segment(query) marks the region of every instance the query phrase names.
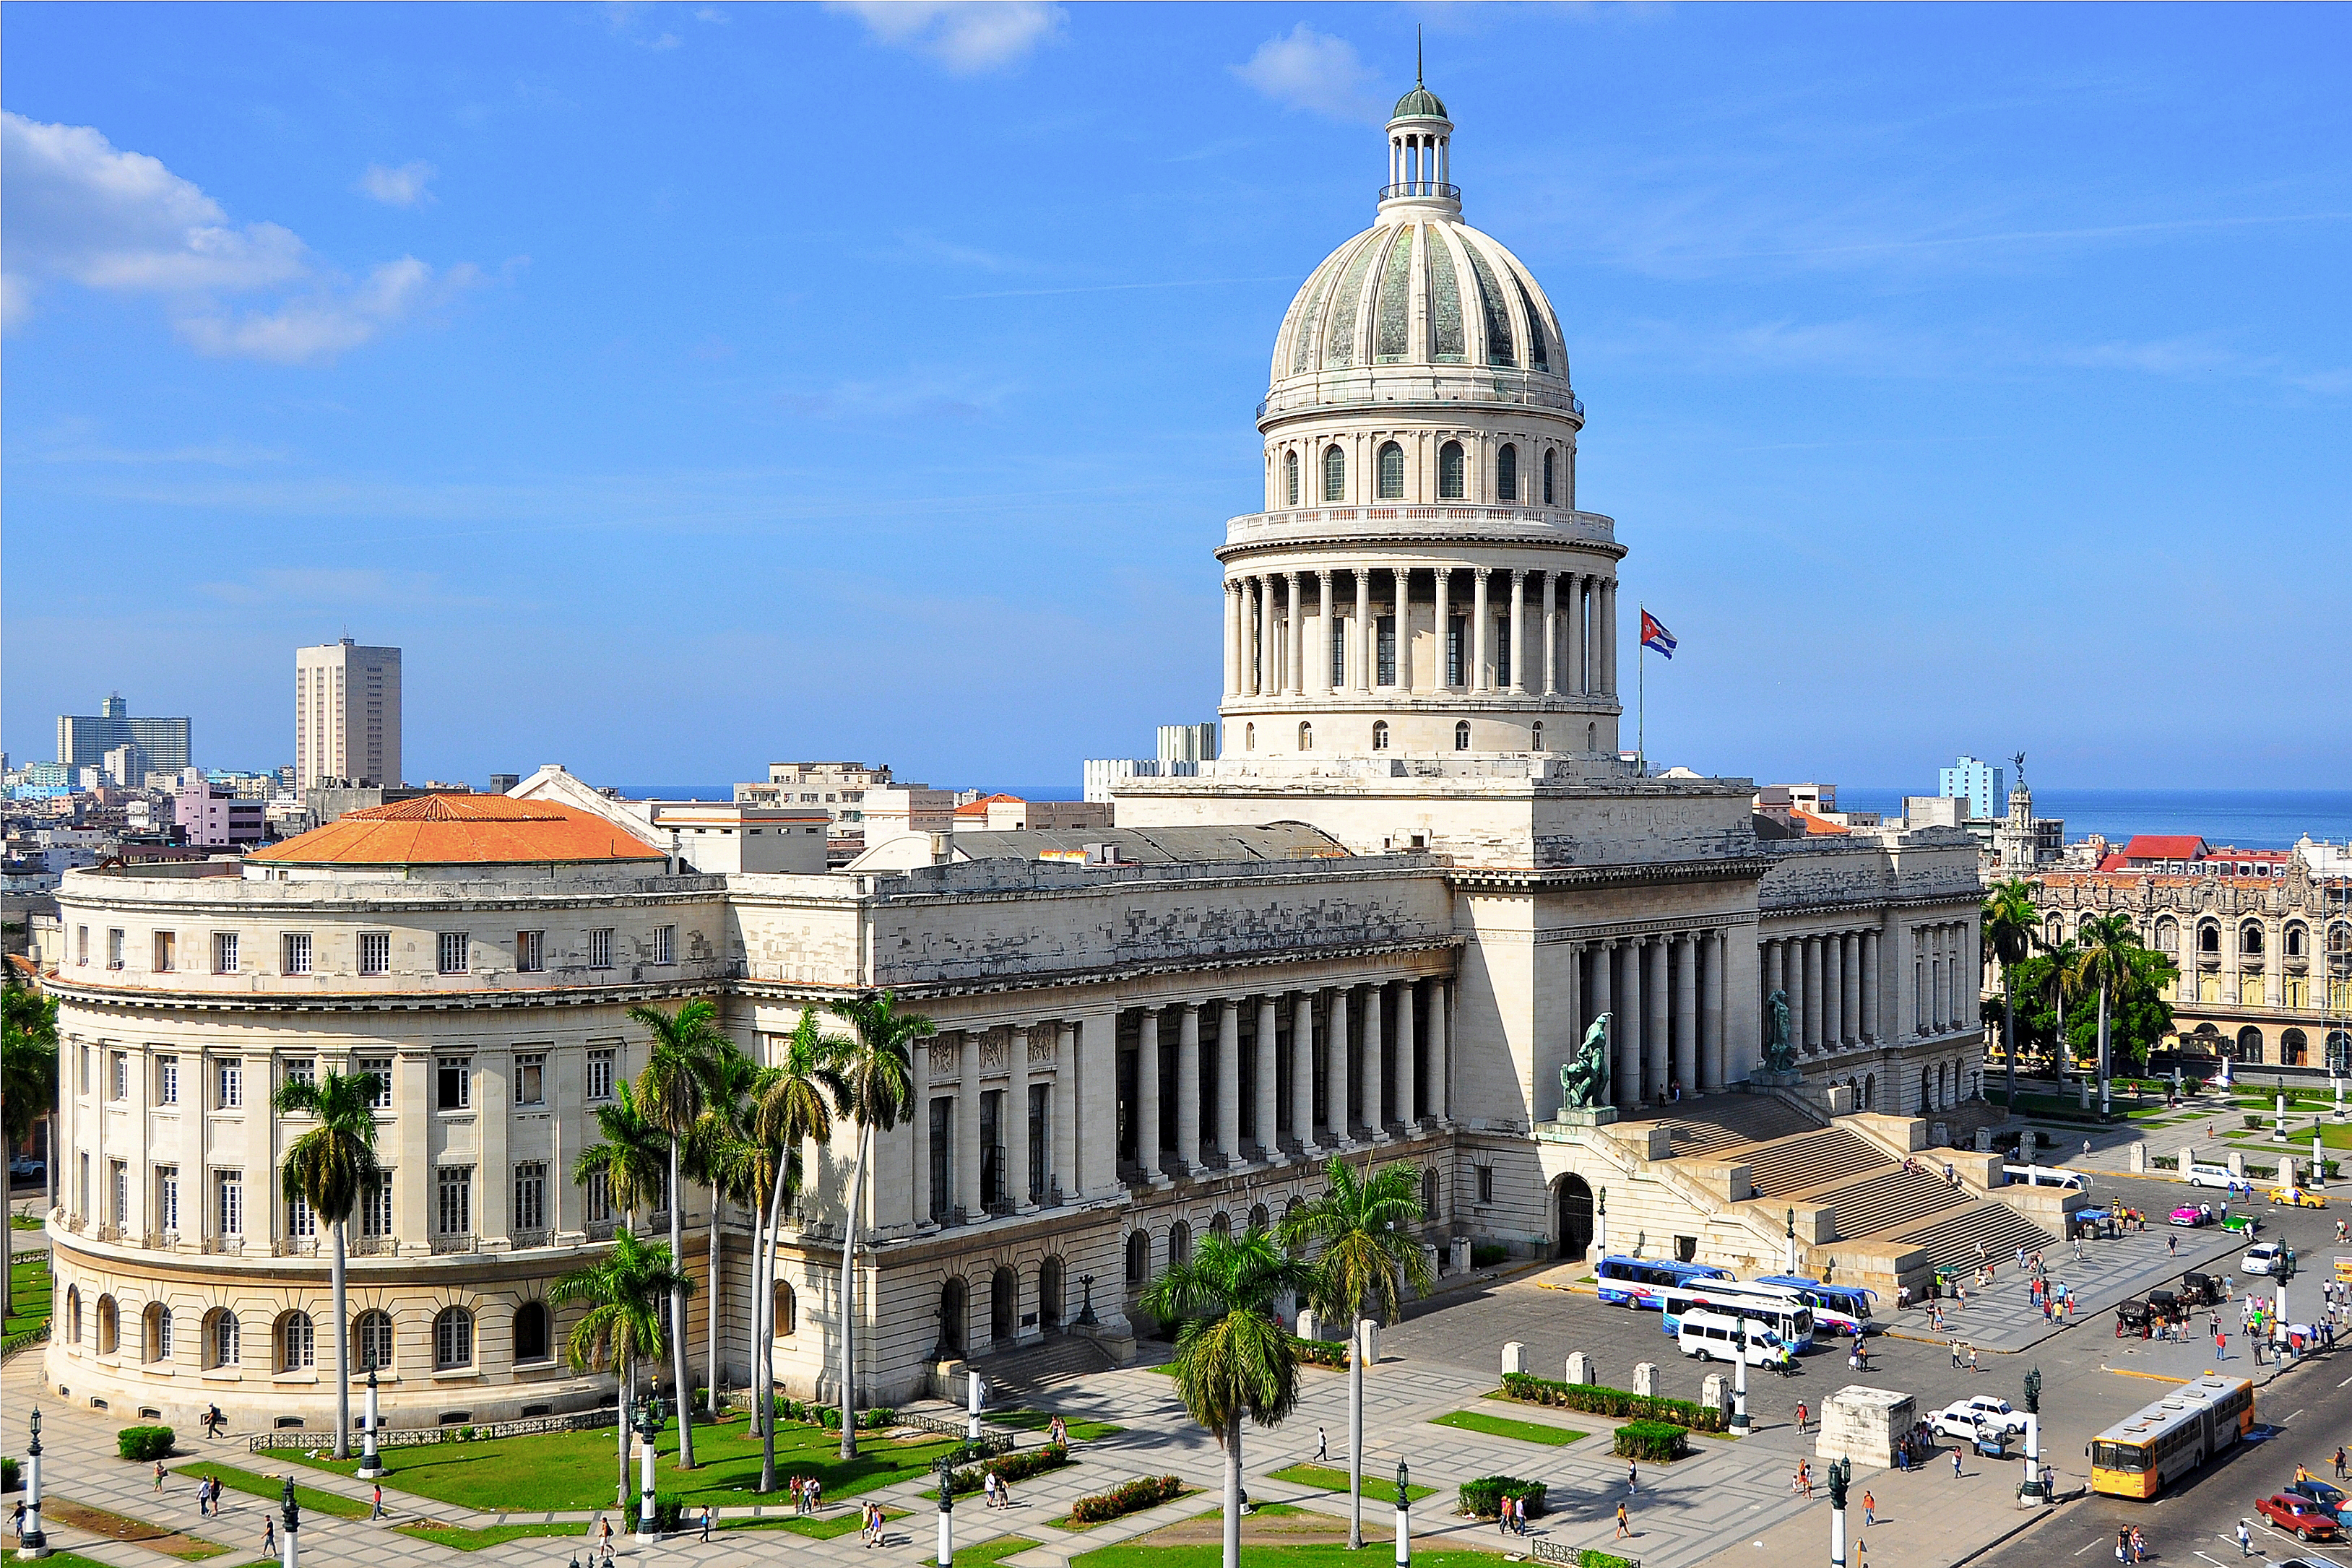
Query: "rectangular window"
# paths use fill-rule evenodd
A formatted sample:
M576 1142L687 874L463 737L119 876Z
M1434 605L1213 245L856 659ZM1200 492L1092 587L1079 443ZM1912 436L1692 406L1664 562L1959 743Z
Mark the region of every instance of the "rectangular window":
M544 971L544 931L530 930L517 932L516 967L519 972L536 973Z
M218 1232L224 1237L243 1237L245 1224L244 1187L241 1170L224 1170L216 1173Z
M217 1064L216 1088L218 1107L224 1109L242 1108L243 1064L241 1059L222 1059Z
M600 1170L592 1173L584 1187L585 1218L591 1224L609 1223L614 1217L609 1174Z
M288 975L309 975L311 971L311 935L306 932L290 932L283 934L283 972Z
M515 1166L514 1208L511 1225L517 1230L540 1230L545 1228L545 1205L546 1166L542 1162L521 1162Z
M108 933L107 959L108 967L111 970L121 970L124 966L124 931L119 928L110 928Z
M316 1080L316 1059L312 1057L293 1057L286 1060L284 1070L285 1082L291 1083L314 1083Z
M591 1101L604 1101L613 1099L616 1052L613 1048L591 1049L587 1055L587 1098Z
M179 1060L174 1054L157 1057L157 1103L162 1105L177 1105L179 1098Z
M929 1218L935 1223L946 1223L953 1207L952 1153L953 1149L952 1099L940 1096L929 1103L929 1152L930 1180Z
M663 925L653 929L653 963L656 965L669 965L676 962L676 926Z
M444 1057L436 1059L436 1108L445 1111L467 1109L470 1105L470 1058Z
M1346 649L1347 640L1346 622L1335 614L1329 627L1329 648L1330 685L1336 690L1344 690L1346 686Z
M382 976L389 973L389 932L361 933L358 939L357 966L359 973L363 976Z
M89 927L86 925L77 926L76 963L80 966L87 966L89 961Z
M537 1106L544 1103L544 1079L545 1057L543 1053L519 1054L515 1059L514 1080L514 1103L523 1106Z
M470 968L470 947L469 934L465 932L443 932L437 938L438 972L444 974L464 974Z
M437 1235L462 1236L471 1233L470 1197L472 1167L450 1166L437 1168L436 1184L436 1220Z
M315 1239L317 1233L316 1214L306 1198L297 1197L289 1206L288 1218L289 1236L294 1239L306 1240Z
M110 1053L110 1079L108 1099L121 1102L128 1098L129 1083L128 1053L118 1051Z
M1475 1166L1477 1200L1482 1205L1491 1205L1494 1200L1493 1191L1494 1178L1493 1167L1485 1166Z
M392 1058L360 1058L355 1065L358 1072L373 1076L375 1081L374 1093L371 1103L371 1107L381 1112L392 1107L392 1082L394 1063Z
M1376 685L1391 687L1397 683L1396 623L1394 616L1376 617L1374 623L1376 652Z
M596 971L613 968L612 950L614 932L612 928L595 928L589 932L589 967Z
M1445 666L1444 684L1450 687L1462 687L1468 684L1464 675L1466 617L1449 615L1445 641L1444 659Z
M90 1213L90 1155L86 1151L79 1153L77 1188L78 1202L76 1207L79 1215L86 1217Z
M215 974L234 974L239 971L239 934L235 932L217 932L213 935L213 967Z
M179 1207L179 1182L177 1167L173 1166L156 1166L157 1194L157 1227L163 1232L174 1234L180 1228Z
M392 1234L392 1172L385 1168L375 1182L362 1189L358 1207L361 1234L367 1237L383 1237Z
M1508 617L1497 617L1495 622L1491 634L1493 641L1496 684L1498 687L1507 688L1511 685L1511 641Z
M116 1160L110 1162L110 1182L111 1223L119 1228L129 1225L129 1188L127 1162Z

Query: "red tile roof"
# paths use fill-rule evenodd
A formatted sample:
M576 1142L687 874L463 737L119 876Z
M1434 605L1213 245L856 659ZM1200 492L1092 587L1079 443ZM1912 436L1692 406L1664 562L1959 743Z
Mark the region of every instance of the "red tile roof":
M1809 836L1834 836L1847 834L1848 829L1806 811L1800 808L1791 808L1790 814L1792 821L1804 828Z
M436 794L348 812L333 822L247 856L251 862L368 866L479 864L557 864L659 862L665 854L591 811L545 801L515 800L500 795Z
M956 808L956 814L960 816L967 814L984 817L991 804L1027 804L1024 798L1000 792L988 795Z
M2205 852L2205 844L2201 838L2194 835L2160 835L2135 834L2121 852L2127 859L2192 860L2200 858Z

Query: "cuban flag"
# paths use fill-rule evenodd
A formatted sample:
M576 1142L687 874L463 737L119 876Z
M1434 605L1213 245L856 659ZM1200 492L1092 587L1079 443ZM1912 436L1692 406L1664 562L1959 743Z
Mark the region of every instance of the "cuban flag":
M1657 652L1666 658L1671 660L1676 646L1676 638L1644 608L1641 612L1641 646Z

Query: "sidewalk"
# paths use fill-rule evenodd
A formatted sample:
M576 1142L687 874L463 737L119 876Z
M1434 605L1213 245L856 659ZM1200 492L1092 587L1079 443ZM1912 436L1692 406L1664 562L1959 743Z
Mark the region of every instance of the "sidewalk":
M2117 1304L2178 1280L2183 1272L2214 1264L2218 1275L2243 1251L2244 1240L2212 1228L2179 1229L2158 1223L2113 1240L2084 1241L2083 1260L2075 1261L2072 1243L2055 1242L2042 1252L2049 1279L2065 1284L2081 1301L2071 1327L2112 1332L2112 1320L2105 1315ZM1996 1281L1983 1291L1969 1289L1967 1307L1947 1309L1941 1333L1929 1328L1927 1310L1922 1305L1895 1313L1886 1333L1932 1343L1954 1342L1986 1353L2006 1354L2026 1350L2070 1326L2045 1322L2039 1309L2029 1302L2028 1275L2017 1269L2013 1253L1995 1258ZM2168 1250L2168 1238L2179 1241L2177 1256Z

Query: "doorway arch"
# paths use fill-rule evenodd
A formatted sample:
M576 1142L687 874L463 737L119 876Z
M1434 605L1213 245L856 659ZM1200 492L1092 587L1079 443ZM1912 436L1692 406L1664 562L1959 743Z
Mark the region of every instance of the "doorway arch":
M1573 1174L1563 1176L1555 1188L1557 1257L1564 1260L1582 1260L1590 1250L1594 1232L1594 1197L1590 1185L1580 1176Z
M1057 1255L1049 1255L1040 1264L1038 1278L1039 1320L1041 1328L1047 1332L1057 1332L1061 1328L1064 1313L1065 1269L1062 1261Z
M940 1361L962 1359L966 1354L969 1315L967 1287L961 1276L950 1275L942 1282L939 1308L939 1326Z
M1011 1269L1000 1267L993 1273L991 1293L991 1338L999 1348L1008 1345L1013 1341L1017 1318L1018 1277Z

